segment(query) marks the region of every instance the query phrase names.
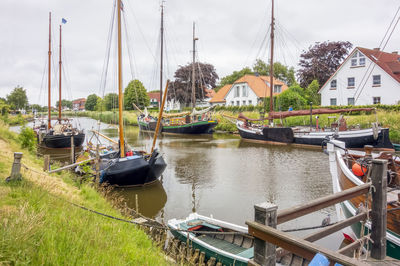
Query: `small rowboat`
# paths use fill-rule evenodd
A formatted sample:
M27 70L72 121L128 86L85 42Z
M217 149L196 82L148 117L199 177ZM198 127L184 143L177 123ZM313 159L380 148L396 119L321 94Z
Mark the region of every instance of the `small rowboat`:
M248 261L253 258L254 250L253 251L254 238L247 234L247 227L239 226L231 223L200 215L196 213L192 213L186 219L172 219L168 221L168 226L171 230L172 234L181 241L186 243L189 236L189 242L194 249L198 249L202 252L205 252L206 259L210 259L212 257L216 258L216 262L220 262L224 265L247 265Z

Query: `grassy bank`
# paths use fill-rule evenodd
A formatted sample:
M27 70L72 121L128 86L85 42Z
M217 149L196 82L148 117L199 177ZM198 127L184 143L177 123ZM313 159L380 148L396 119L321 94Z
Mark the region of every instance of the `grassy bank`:
M85 111L81 112L66 112L62 114L73 116L85 117L89 117L94 119L99 120L102 122L112 124L117 124L118 122L118 112L116 111L105 111L101 112L93 111ZM131 111L124 111L124 124L127 125L136 126L138 125L137 120L137 115L135 112Z
M89 184L78 185L66 174L51 176L27 170L22 171L24 180L5 183L5 179L10 173L14 151L22 151L24 155L22 161L31 169L40 172L42 161L27 150L21 149L17 135L9 131L4 123L0 121L0 148L2 152L0 156L0 264L10 265L19 264L43 264L48 265L71 264L94 265L163 265L167 264L159 248L153 245L144 232L133 225L114 220L85 211L70 204L69 201L118 217L124 217Z

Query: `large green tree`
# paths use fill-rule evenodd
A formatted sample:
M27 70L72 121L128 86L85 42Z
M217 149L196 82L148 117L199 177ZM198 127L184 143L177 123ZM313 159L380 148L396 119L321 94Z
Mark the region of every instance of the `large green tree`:
M320 105L321 101L321 98L319 93L318 92L320 88L320 84L319 84L318 80L313 80L310 84L306 89L306 93L308 102L312 102L314 106L315 105Z
M124 92L124 106L125 110L130 110L134 109L132 103L135 103L139 108L143 108L149 106L150 104L150 99L144 86L139 80L136 79L131 81L125 89Z
M85 105L85 109L90 111L94 111L97 103L98 97L96 94L92 94L87 97Z
M62 98L61 105L64 109L66 107L72 109L72 101L67 100L63 99ZM58 109L59 103L59 101L56 101L56 105L55 105Z
M289 87L295 84L296 83L295 74L294 68L286 66L279 62L274 62L273 67L274 65L274 77L286 83ZM259 73L260 75L264 75L269 76L270 72L270 64L265 63L262 59L257 59L255 64L253 66L253 71Z
M21 109L25 108L28 104L28 99L26 94L26 90L21 87L17 86L8 96L7 94L7 100L8 104L10 104L12 108L17 109Z
M104 98L105 109L109 111L110 110L115 109L113 108L118 108L118 94L116 93L109 93L105 95Z

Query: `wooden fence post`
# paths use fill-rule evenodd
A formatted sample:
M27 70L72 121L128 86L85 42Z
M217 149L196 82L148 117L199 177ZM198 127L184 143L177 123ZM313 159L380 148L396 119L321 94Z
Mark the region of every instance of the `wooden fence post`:
M253 262L260 265L276 265L276 246L272 244L257 238L254 238L254 257L251 263L250 261L249 264L250 266ZM276 228L277 224L277 205L267 202L254 205L255 215L255 222L274 228Z
M383 260L386 256L386 239L387 217L387 160L377 159L372 160L371 175L373 190L372 188L371 224L371 240L373 241L372 246L371 253L371 257L378 260Z
M46 172L50 170L50 155L44 155L44 160L43 171L47 171Z
M7 183L9 181L15 180L19 180L21 179L21 175L20 171L21 167L21 159L23 155L23 153L19 152L14 152L14 160L11 171L11 175L6 179Z
M75 149L74 140L74 136L72 133L71 137L71 141L70 139L71 145L71 164L74 164L75 162Z

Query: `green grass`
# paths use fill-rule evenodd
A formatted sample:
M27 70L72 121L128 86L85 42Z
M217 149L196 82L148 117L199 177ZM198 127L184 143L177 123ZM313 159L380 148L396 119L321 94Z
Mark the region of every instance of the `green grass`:
M22 265L26 264L41 265L157 265L167 265L160 248L153 244L145 233L134 225L107 218L78 208L67 202L70 201L113 216L124 218L95 188L88 184L84 183L77 186L75 182L71 181L71 174L63 174L62 177L37 174L31 171L22 170L23 180L6 183L5 179L10 173L12 162L12 152L17 151L23 151L23 157L22 162L31 168L40 169L42 161L29 151L21 148L16 134L9 132L6 126L0 121L0 147L2 151L0 155L0 265Z

